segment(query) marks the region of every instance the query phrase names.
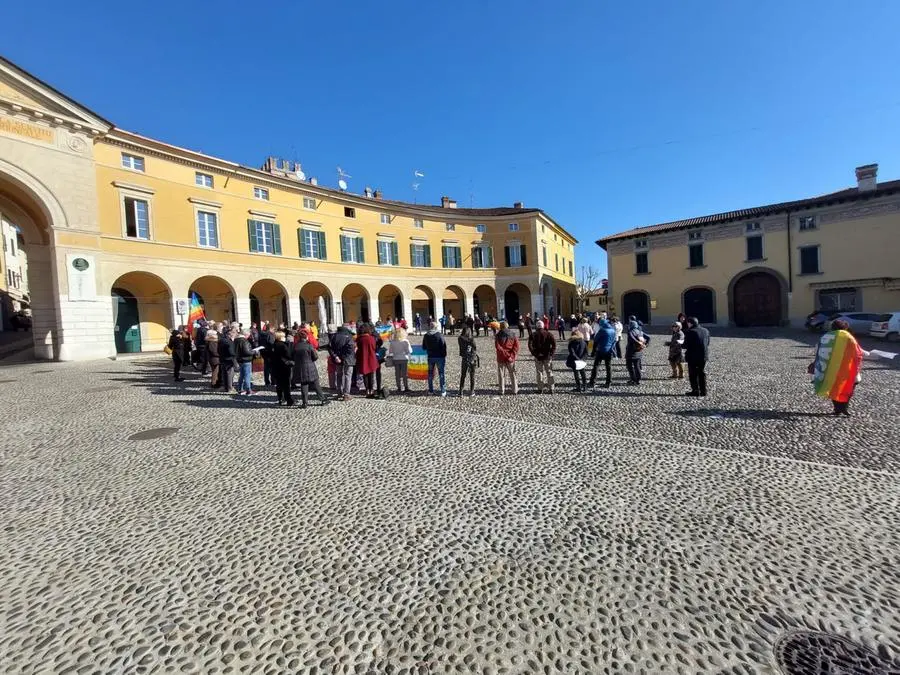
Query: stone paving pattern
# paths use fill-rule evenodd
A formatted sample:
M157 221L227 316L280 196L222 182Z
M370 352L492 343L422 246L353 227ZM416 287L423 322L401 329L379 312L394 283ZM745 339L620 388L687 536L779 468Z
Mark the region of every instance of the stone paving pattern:
M0 673L27 673L687 673L900 672L900 551L897 411L900 370L868 363L850 421L816 416L828 406L812 397L805 370L811 349L787 337L714 339L708 399L671 398L685 386L657 378L638 388L615 385L610 394L463 398L393 397L387 402L360 400L304 410L275 409L271 392L244 401L209 391L192 372L185 383L172 383L163 358L84 364L27 364L1 370L0 403L6 411L0 441ZM663 348L658 337L648 352L648 374L662 376ZM494 381L489 341L483 339L481 387ZM161 427L181 429L163 438L131 441L127 437ZM729 412L721 420L694 413L700 408ZM524 392L534 380L532 364L523 364Z

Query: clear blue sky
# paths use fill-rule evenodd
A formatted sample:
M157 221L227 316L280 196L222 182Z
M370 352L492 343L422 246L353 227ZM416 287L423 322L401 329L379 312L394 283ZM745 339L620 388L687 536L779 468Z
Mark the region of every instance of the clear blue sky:
M412 170L424 170L418 200L436 203L444 193L465 206L511 205L515 200L543 208L580 240L576 263L606 267L605 254L592 243L600 236L636 226L818 194L854 184L854 166L879 161L881 179L900 178L900 0L649 0L645 2L452 1L318 2L313 1L96 3L94 9L48 0L42 4L10 3L4 8L3 54L123 128L256 167L270 154L299 158L308 174L334 186L336 164L349 171L351 191L380 186L388 198L412 200Z

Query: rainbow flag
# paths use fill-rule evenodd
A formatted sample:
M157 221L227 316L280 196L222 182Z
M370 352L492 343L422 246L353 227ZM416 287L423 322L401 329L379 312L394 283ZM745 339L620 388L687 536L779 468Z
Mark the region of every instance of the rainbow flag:
M427 354L424 348L420 346L413 346L408 362L408 379L423 381L427 380L428 376Z
M390 341L392 337L394 328L393 325L387 324L379 324L375 326L376 332L381 338L385 343Z
M813 385L818 396L840 402L848 402L852 394L860 367L862 352L855 338L847 331L839 330L829 332L822 336L817 349L813 375Z
M197 294L191 291L190 296L189 313L186 328L188 333L191 333L195 322L205 318L205 314L204 309Z

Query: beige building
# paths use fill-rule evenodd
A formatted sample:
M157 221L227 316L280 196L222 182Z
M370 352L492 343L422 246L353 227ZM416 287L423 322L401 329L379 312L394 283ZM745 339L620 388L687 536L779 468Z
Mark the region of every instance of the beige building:
M583 300L583 306L582 311L587 312L608 312L608 290L605 288L599 288L585 294Z
M682 311L710 324L746 326L801 325L813 310L885 312L900 309L900 180L877 183L877 164L856 168L857 186L812 198L733 211L633 229L596 241L608 254L610 309L624 316L634 314L646 322L663 324Z

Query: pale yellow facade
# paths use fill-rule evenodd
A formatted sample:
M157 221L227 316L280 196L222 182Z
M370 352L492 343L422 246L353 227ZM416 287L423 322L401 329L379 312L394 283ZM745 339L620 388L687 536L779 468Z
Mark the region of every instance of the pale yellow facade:
M702 314L701 321L722 325L802 325L808 314L820 308L842 311L887 312L900 308L900 181L876 184L874 174L853 188L818 198L637 229L597 241L608 253L610 308L622 314L641 314L653 324L663 324L679 313ZM691 253L690 247L702 247L702 254ZM860 167L872 174L878 167Z
M0 208L26 231L34 300L37 354L46 358L86 358L124 351L161 349L172 327L186 322L188 300L195 294L202 299L207 316L216 320L337 323L352 320L453 314L456 319L478 312L511 319L528 312L570 311L574 306L574 238L543 211L520 204L488 209L463 209L447 198L439 207L391 201L372 191L362 195L329 188L296 176L278 162L267 161L263 169L254 169L123 131L0 58Z

